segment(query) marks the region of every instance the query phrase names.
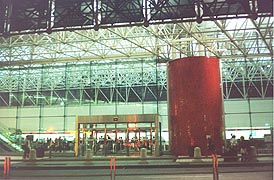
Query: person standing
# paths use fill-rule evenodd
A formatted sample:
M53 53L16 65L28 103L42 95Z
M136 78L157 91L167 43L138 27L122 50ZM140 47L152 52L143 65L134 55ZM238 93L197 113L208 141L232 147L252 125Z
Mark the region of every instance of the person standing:
M31 148L30 144L30 140L28 138L27 136L24 142L23 147L24 152L23 155L23 159L29 158L30 150L30 146Z
M237 156L238 149L237 145L238 146L237 140L235 135L232 135L230 140L229 151L232 156Z
M241 162L249 161L248 160L248 141L245 140L243 136L240 137L239 145L238 145L241 156Z

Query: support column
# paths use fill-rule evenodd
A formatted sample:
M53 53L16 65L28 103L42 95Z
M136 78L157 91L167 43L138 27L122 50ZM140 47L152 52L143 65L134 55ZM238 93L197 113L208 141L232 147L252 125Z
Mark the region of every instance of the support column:
M176 59L168 63L168 97L170 138L171 152L175 155L188 155L193 154L194 147L200 147L202 154L210 154L207 150L207 140L210 136L217 150L221 150L224 143L223 132L223 108L222 88L219 64L219 60L214 57L199 56L197 57L189 57L180 59Z

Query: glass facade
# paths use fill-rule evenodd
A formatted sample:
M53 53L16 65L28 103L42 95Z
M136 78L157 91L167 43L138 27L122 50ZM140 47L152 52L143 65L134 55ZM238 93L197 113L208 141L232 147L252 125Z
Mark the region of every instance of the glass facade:
M23 133L72 133L75 129L75 115L106 115L129 114L159 114L159 119L163 137L168 130L167 87L166 63L159 63L157 59L147 58L142 59L105 60L84 62L62 63L51 64L7 67L0 68L0 122L6 127L10 128L21 129ZM260 61L239 61L235 60L222 62L222 79L225 115L225 126L228 132L241 129L245 130L260 129L269 129L273 127L273 73L272 58Z

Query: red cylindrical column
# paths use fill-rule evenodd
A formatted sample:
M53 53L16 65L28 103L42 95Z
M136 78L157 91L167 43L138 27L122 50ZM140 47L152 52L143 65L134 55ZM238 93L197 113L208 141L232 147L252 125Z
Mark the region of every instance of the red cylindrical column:
M221 150L224 144L223 119L223 104L219 60L214 57L199 56L197 57L190 57L173 60L168 63L168 95L169 117L170 143L172 155L191 155L194 147L200 147L203 155L208 154L207 145L207 138L210 137L217 150Z

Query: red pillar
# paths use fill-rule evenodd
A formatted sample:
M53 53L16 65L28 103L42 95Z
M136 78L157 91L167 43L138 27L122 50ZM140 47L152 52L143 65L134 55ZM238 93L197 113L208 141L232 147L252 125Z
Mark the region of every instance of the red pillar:
M169 118L170 141L171 151L173 155L188 155L192 152L191 147L200 147L203 155L208 154L207 147L207 137L210 136L217 150L221 150L224 144L223 111L223 103L219 62L218 58L213 57L200 56L196 57L190 57L173 60L168 63L168 96Z

